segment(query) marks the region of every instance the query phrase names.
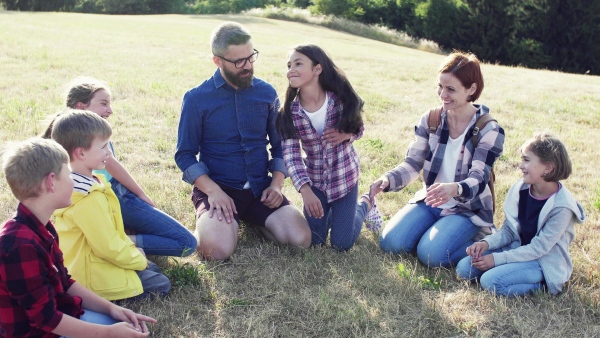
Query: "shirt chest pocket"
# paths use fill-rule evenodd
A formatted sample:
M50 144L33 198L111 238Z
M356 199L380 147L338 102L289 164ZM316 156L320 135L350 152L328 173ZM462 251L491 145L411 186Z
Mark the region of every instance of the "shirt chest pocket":
M267 129L268 122L269 108L269 104L265 103L257 103L250 105L245 108L243 114L240 118L240 130L247 130L254 133L266 133Z

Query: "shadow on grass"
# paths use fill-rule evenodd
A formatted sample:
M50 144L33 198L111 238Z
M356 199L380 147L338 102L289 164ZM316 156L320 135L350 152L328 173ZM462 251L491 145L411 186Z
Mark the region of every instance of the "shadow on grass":
M436 276L415 276L411 261L401 256L384 255L378 247L378 241L367 232L363 232L356 245L349 253L339 253L326 247L303 249L276 246L265 240L251 228L242 226L237 250L227 262L206 262L206 269L211 273L199 288L176 288L171 296L152 304L153 312L170 320L157 326L154 337L195 337L214 336L237 337L381 337L448 336L460 334L461 330L453 326L424 294L424 289L437 293ZM399 272L399 266L408 267L404 272Z

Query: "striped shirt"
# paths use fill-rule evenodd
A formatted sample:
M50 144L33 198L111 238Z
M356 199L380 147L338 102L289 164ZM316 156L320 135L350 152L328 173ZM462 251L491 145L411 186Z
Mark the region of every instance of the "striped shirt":
M74 182L74 191L76 191L82 193L86 195L89 193L91 186L95 183L103 184L101 182L96 180L96 179L89 177L73 172L72 171L70 175Z
M358 134L353 134L349 142L343 142L335 146L323 139L312 125L306 113L300 106L298 96L291 104L291 110L293 117L293 122L296 129L296 138L282 140L283 158L290 177L296 189L299 190L304 184L308 184L324 192L327 196L328 202L334 201L346 195L358 183L360 164L358 156L352 144L353 141L358 139L362 136L364 128L362 126ZM342 104L333 92L327 92L328 97L326 122L325 129L335 128L343 113ZM301 148L307 156L303 159Z
M483 228L479 235L490 233L493 225L493 200L488 184L491 169L495 161L502 155L504 140L504 131L498 123L492 121L481 130L477 148L473 149L472 137L475 120L483 114L489 114L489 108L483 105L475 105L478 109L475 116L468 127L468 131L464 139L460 156L456 165L455 181L461 184L463 188L462 195L454 198L459 202L455 207L443 210L442 215L462 214L468 217L474 224ZM430 134L428 123L429 112L423 114L415 128L415 138L410 145L404 161L395 168L384 175L390 180L389 191L399 191L419 178L419 173L423 170L423 189L416 193L410 203L421 201L425 198L426 188L434 183L441 167L449 137L449 129L447 121L447 113L444 109L441 116L441 127L436 130L435 134Z

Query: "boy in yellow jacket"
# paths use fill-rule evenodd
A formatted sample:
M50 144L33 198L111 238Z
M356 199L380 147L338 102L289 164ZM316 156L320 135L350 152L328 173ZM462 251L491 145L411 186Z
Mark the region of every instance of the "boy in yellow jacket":
M57 230L61 239L60 246L64 254L64 259L67 267L78 281L99 295L109 300L117 300L134 297L138 299L145 298L154 294L163 295L168 293L171 285L167 277L163 275L155 264L147 260L142 250L137 248L125 233L119 202L110 185L101 174L93 175L93 170L103 169L110 152L108 144L112 131L110 125L98 115L88 111L68 110L55 119L51 137L64 147L70 156L71 176L75 183L72 195L72 205L55 211L53 215Z

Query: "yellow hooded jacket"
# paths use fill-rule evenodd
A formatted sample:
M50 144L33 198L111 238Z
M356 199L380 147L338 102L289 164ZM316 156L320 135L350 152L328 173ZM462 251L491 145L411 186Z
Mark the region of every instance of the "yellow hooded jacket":
M72 195L72 205L66 208L56 210L53 215L54 223L59 235L59 244L64 256L65 265L74 279L105 299L112 300L124 299L136 296L143 292L142 284L135 271L147 268L147 260L125 233L119 202L109 183L108 184L102 174L96 176L103 184L95 182L90 188L87 194L75 190Z

